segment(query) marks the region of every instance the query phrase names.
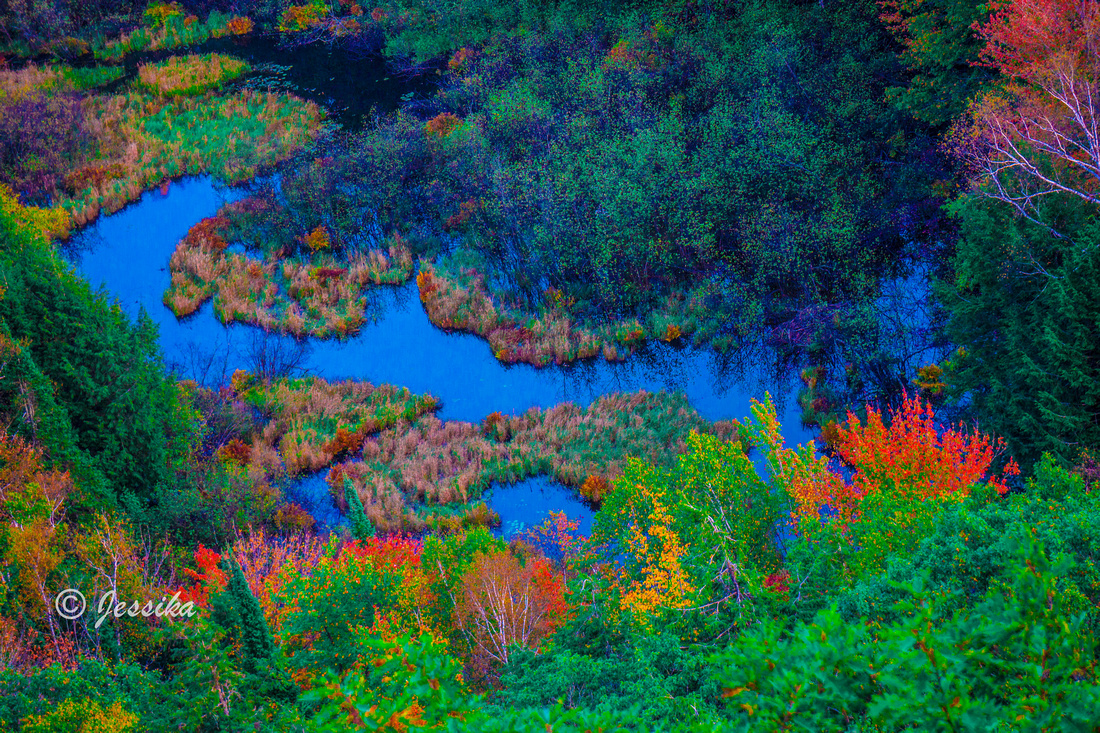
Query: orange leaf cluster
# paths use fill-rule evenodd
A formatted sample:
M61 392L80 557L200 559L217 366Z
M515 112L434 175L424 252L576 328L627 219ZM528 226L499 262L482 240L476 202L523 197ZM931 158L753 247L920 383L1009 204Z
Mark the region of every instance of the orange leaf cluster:
M461 203L457 213L449 217L444 223L444 229L448 231L465 225L476 211L480 208L480 202L476 199L470 199Z
M454 70L460 70L465 67L468 62L476 56L476 51L464 46L457 51L448 62L449 69Z
M438 115L425 123L425 134L431 136L442 138L448 137L451 134L462 124L462 120L456 115L450 112L446 112Z
M538 648L539 644L561 624L567 611L562 581L545 558L530 557L524 563L507 551L478 554L464 576L455 612L456 625L469 637L474 668L487 671L495 665L508 663L510 645L517 644Z
M330 234L324 225L319 225L302 238L302 242L308 246L311 251L315 252L329 248L331 244Z
M208 607L211 589L217 590L225 587L227 580L226 573L219 567L223 555L200 544L194 555L194 559L197 570L185 568L183 573L195 583L191 586L180 589L180 603L194 602L197 606Z
M881 413L868 407L867 423L863 424L849 411L847 425L838 429L838 454L843 461L857 470L849 490L836 508L849 520L858 518L858 504L873 493L888 490L903 492L917 501L953 499L960 500L968 495L971 485L982 480L997 453L1003 449L1003 444L977 432L967 432L954 427L941 430L936 426L931 406L923 404L919 398L906 396L900 410L892 412L890 428L885 427ZM992 479L1002 494L1005 489L1002 479ZM1010 463L1008 473L1019 472L1014 463Z
M269 535L261 529L246 536L239 535L232 549L233 558L239 563L251 591L258 600L268 623L274 633L279 631L287 609L276 602L296 575L310 571L323 557L326 546L326 539L314 535L302 534L281 537Z
M238 439L233 439L218 449L217 457L224 462L235 464L241 466L247 466L251 458L252 450L251 446Z
M254 28L254 23L252 19L246 16L238 16L229 20L227 24L227 30L231 35L238 36L246 35L252 32Z
M223 235L229 224L228 219L224 216L216 216L203 219L190 229L182 242L188 246L199 246L217 252L227 248L228 244Z
M284 11L280 19L279 29L285 31L297 31L309 29L320 24L321 19L327 10L316 5L311 5L291 6Z
M582 497L595 504L599 504L603 499L611 490L611 485L606 477L596 474L590 474L585 480L581 487L580 492Z

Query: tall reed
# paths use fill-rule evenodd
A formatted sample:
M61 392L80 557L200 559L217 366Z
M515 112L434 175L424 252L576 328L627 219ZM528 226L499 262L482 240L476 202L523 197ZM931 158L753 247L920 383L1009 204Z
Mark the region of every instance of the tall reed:
M549 289L538 312L526 312L498 304L490 294L481 273L467 269L454 272L442 267L422 264L417 282L421 301L432 323L441 328L474 333L487 339L496 358L507 363L523 362L538 366L561 364L602 355L609 361L622 361L648 339L677 342L695 332L706 313L702 299L675 292L666 297L662 305L649 313L644 322L633 319L597 326L588 326L577 322L571 314L571 304L561 297L560 291Z
M585 408L567 402L545 410L533 409L519 416L492 414L479 424L442 420L429 413L412 422L402 421L364 440L358 457L335 466L329 473L328 482L339 503L345 477L359 490L365 506L379 490L397 506L395 495L401 494L400 511L405 512L410 505L461 505L477 499L491 482L513 482L538 474L550 475L578 490L588 484L584 497L598 504L609 481L622 473L627 457L637 457L657 465L670 465L682 451L691 430L714 434L726 439L738 437L734 421L708 422L697 413L682 394L638 392L603 396Z
M408 247L398 238L391 239L387 248L354 253L349 256L322 251L306 256L281 257L279 252L267 253L262 260L225 251L231 216L236 212L255 206L253 202L246 200L226 206L217 216L199 222L179 244L170 261L171 282L163 300L179 317L191 313L212 297L216 313L223 322L240 321L301 336L347 336L357 331L366 319L366 301L362 293L369 286L404 282L411 276L413 261Z
M138 76L142 85L163 95L195 95L217 88L247 73L250 68L246 62L226 55L211 53L203 55L174 56L162 62L141 65L138 69Z

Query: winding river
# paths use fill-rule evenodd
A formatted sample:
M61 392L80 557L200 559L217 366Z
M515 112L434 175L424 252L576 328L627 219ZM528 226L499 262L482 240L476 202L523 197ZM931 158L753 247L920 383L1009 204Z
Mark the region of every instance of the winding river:
M800 423L791 380L765 377L753 364L725 361L711 351L655 343L623 364L611 364L601 359L560 367L537 368L527 365L505 365L494 358L486 341L470 334L444 332L430 323L418 299L415 283L374 289L369 321L356 336L343 341L310 339L305 368L328 379L348 378L405 386L418 393L430 393L442 400L441 419L479 421L493 411L514 414L567 401L585 405L601 395L613 392L682 390L701 414L711 420L748 416L751 399L769 390L777 402L788 442L803 442L813 437ZM206 176L173 182L164 193L153 190L125 209L102 218L73 238L66 251L82 275L117 301L135 319L143 308L157 326L165 359L187 377L216 384L250 363L250 348L262 331L249 325L221 325L208 302L199 312L180 321L161 301L169 282L168 261L178 241L201 219L213 215L224 202L246 195L246 188L221 188ZM587 528L591 513L570 492L546 478L539 478L491 491L489 502L502 516L504 531L540 523L548 511L561 508ZM302 478L288 489L325 526L340 522L321 476Z
M441 418L476 422L495 411L514 414L567 401L585 405L601 395L616 392L682 390L701 415L712 420L747 416L751 399L770 391L777 403L788 442L804 442L813 436L801 427L790 375L768 376L751 353L725 358L710 351L653 343L624 363L610 364L601 359L559 367L502 364L494 358L486 341L471 334L449 333L432 326L420 304L415 283L371 290L368 321L357 335L344 341L310 339L302 367L327 379L347 378L399 385L442 399ZM246 195L249 187L227 188L204 176L172 182L166 189L148 192L137 202L112 215L102 217L70 240L64 250L79 272L135 319L143 309L158 327L164 360L182 376L213 387L226 382L234 370L254 366L253 354L260 343L298 348L292 338L267 335L253 326L220 324L208 302L195 314L180 321L161 301L170 281L168 261L177 243L197 221L214 214L225 203ZM333 47L309 46L288 53L275 37L257 36L246 39L219 39L206 42L190 51L221 51L248 59L255 70L245 83L284 89L324 105L332 121L354 130L373 111L387 112L429 95L436 76L402 78L388 70L384 60ZM563 510L587 532L593 514L571 491L545 476L506 487L494 487L487 499L501 516L504 535L541 522L549 510ZM322 473L293 480L285 489L324 526L338 525L344 520L331 501ZM140 53L126 60L127 78L134 76L137 64L185 50Z

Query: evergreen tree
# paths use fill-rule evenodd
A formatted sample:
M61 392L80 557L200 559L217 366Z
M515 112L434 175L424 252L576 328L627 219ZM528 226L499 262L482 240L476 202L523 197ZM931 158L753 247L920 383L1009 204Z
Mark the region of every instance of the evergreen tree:
M1077 462L1082 451L1100 447L1100 225L1082 220L1088 212L1069 200L1051 201L1044 207L1044 217L1070 236L1059 239L1046 230L1023 219L1013 217L1008 207L987 199L965 198L955 205L963 226L955 264L955 282L940 289L940 295L951 314L950 337L962 347L949 366L948 381L956 390L955 398L978 418L981 429L1005 437L1011 452L1025 469L1048 451L1064 463Z
M211 600L212 621L226 630L228 639L239 647L238 666L245 675L246 690L258 699L269 698L290 704L296 699L298 690L286 670L284 660L274 642L259 602L251 591L240 565L230 559L226 559L228 582L225 589Z
M366 515L362 502L350 480L345 476L344 481L344 492L348 507L348 515L350 523L351 535L355 540L362 541L375 536L375 528Z
M20 206L5 189L0 191L0 335L20 344L19 379L27 379L43 409L37 425L19 426L24 432L36 430L56 461L77 467L76 476L104 504L117 503L142 520L157 491L171 482L173 470L192 452L195 424L181 397L180 390L163 367L154 323L144 313L136 324L102 294L96 292L53 252L47 239L31 225L43 214Z
M272 659L275 649L271 634L258 601L250 590L240 565L227 558L227 575L229 579L225 589L214 598L210 604L214 621L227 630L232 638L240 644L242 667L247 673L255 673L258 668Z

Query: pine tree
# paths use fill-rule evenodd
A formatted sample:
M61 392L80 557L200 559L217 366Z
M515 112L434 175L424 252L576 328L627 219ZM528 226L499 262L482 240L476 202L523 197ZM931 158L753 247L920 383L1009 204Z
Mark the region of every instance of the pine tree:
M258 699L272 699L290 704L297 698L298 689L286 670L284 660L274 642L259 602L250 589L241 566L230 558L224 561L228 582L224 590L211 600L211 617L216 624L226 630L228 640L240 648L237 665L245 675L246 691Z
M251 674L270 662L275 652L275 646L259 603L249 588L240 565L227 558L227 574L229 578L226 588L213 599L211 606L213 618L221 626L226 629L231 637L240 644L242 669Z
M955 282L940 289L940 295L951 314L950 337L963 348L949 363L948 382L956 390L955 397L972 412L982 430L1006 438L1010 452L1026 470L1044 452L1050 452L1064 463L1073 464L1083 450L1100 448L1100 249L1100 227L1094 222L1080 223L1090 213L1067 197L1047 204L1043 215L1072 236L1061 240L1024 219L1013 218L1008 205L972 198L963 200L956 206L963 224L955 266Z
M350 479L344 477L344 492L348 507L348 515L350 523L351 535L355 540L362 541L375 536L375 528L367 517L361 500Z

